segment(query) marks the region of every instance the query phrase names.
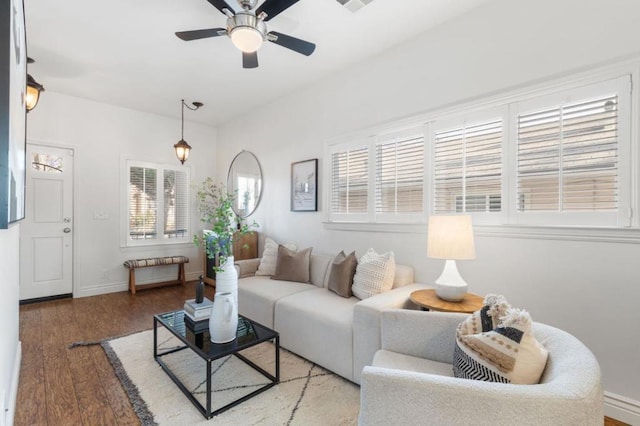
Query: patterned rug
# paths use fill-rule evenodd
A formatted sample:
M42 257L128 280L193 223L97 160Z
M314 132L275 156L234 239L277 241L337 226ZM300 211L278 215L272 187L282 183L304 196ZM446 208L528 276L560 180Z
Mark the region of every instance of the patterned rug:
M218 415L207 421L178 388L153 358L153 332L150 330L103 342L102 346L110 359L143 425L258 425L356 425L359 406L359 387L352 383L326 370L283 349L280 352L280 384ZM215 410L267 383L266 378L235 357L229 356L212 363L212 405ZM190 350L183 350L163 357L164 360L199 401L206 405L205 362ZM274 373L275 357L273 343L264 343L241 353L267 371ZM160 327L158 343L161 348L166 349L179 346L180 342Z

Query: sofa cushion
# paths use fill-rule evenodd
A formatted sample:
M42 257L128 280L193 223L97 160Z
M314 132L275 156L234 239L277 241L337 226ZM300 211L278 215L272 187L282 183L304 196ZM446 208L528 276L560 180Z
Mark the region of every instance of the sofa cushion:
M474 334L465 334L464 322L459 325L456 334L456 346L454 352L453 371L455 377L488 381L519 384L538 384L547 362L548 352L536 339L531 332L531 317L526 311L513 308L509 308L501 318L498 326L490 331Z
M278 245L278 255L275 273L272 279L305 283L310 283L310 259L312 247L296 252L295 250L291 250L282 245Z
M352 296L352 292L351 288L353 283L353 279L357 265L357 259L354 251L347 256L345 254L342 250L334 259L331 266L328 284L328 289L343 297L348 298Z
M381 349L377 351L372 362L372 366L400 370L429 374L434 374L444 376L453 376L451 364L413 356Z
M353 376L353 338L352 327L354 306L359 300L355 298L342 298L325 288L313 288L315 289L294 294L276 301L274 327L280 334L280 342L281 346L303 357L311 360L321 366L351 380Z
M274 275L277 263L278 253L278 243L271 239L267 237L265 241L263 252L258 269L256 272L256 275L265 276L270 276ZM284 244L284 246L291 250L297 250L297 245L290 243Z
M273 329L275 303L280 299L301 292L317 289L314 285L287 281L272 280L268 277L256 276L238 279L238 310L239 314L246 316L259 323Z
M386 291L390 290L393 286L395 274L395 262L394 253L391 251L380 255L370 248L360 259L357 266L354 278L352 289L353 294L361 300Z

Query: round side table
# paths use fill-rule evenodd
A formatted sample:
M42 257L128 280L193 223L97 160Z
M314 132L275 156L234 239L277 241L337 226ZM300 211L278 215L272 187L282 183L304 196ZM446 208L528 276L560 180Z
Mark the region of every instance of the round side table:
M420 290L412 292L410 296L411 301L425 310L429 310L445 312L472 313L482 308L484 298L480 296L471 293L467 293L461 301L457 302L452 302L443 300L438 297L435 290L432 289L428 290Z

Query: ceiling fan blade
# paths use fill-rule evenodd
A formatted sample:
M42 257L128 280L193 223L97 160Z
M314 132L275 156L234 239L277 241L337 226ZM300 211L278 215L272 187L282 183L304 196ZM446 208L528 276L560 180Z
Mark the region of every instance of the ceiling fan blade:
M175 35L179 38L185 41L197 40L198 39L213 37L224 35L228 34L225 28L212 28L210 29L205 29L186 31L176 32Z
M243 57L243 68L249 69L250 68L256 68L258 67L258 63L257 52L253 52L247 53L248 52L244 52L242 53Z
M225 0L206 0L215 7L222 13L226 15L224 12L224 9L228 9L231 14L235 14L234 9L229 6L226 2Z
M276 16L300 0L266 0L255 12L256 16L260 15L263 11L267 16L263 21L268 21Z
M279 45L297 52L307 56L311 55L314 52L316 45L312 43L290 36L280 33L272 31L268 33L267 39L272 42Z

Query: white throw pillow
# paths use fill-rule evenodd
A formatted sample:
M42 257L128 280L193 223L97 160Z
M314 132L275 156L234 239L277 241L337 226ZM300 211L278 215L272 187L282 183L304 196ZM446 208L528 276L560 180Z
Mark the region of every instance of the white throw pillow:
M352 289L353 295L362 300L380 293L390 290L393 286L395 275L395 262L394 253L391 251L380 255L370 248L360 259L358 263L353 281Z
M258 269L255 275L258 276L271 276L275 275L278 256L278 243L267 237L265 241L265 245ZM282 244L287 248L295 252L298 249L296 244L289 243L287 244Z

